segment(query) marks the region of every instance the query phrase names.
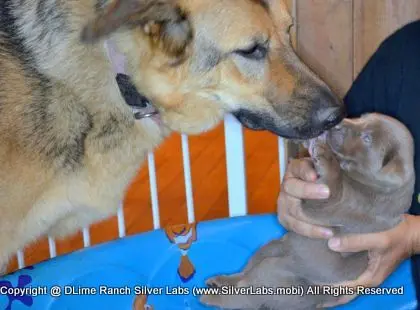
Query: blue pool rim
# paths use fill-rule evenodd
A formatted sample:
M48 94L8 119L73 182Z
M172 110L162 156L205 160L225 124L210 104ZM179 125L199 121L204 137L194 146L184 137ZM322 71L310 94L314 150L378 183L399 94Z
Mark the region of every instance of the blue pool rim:
M131 309L136 292L140 292L144 287L155 288L160 293L148 295L148 302L156 310L199 309L213 309L201 305L193 294L195 288L204 286L205 279L214 275L238 272L258 248L273 239L281 237L286 231L278 224L275 214L245 216L197 223L197 239L186 253L196 270L189 279L182 279L178 273L181 253L177 246L168 239L164 230L156 230L131 236L83 249L19 270L0 279L0 292L3 287L20 287L45 288L47 293L36 296L12 296L0 294L0 309L15 310L24 309L28 310L65 309ZM350 303L335 309L376 309L399 310L417 309L417 304L411 271L410 260L405 260L380 287L403 288L403 295L376 295L362 296ZM115 289L127 289L124 293L108 295L93 293L93 289ZM80 295L69 294L71 289L77 290L81 288L88 290L92 293ZM51 297L51 291L58 288L62 292L59 297Z

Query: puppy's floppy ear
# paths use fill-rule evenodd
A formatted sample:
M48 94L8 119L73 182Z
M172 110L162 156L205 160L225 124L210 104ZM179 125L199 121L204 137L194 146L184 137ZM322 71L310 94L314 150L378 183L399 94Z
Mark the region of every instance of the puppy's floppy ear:
M161 43L164 50L170 54L175 55L181 54L192 38L192 30L186 15L179 7L174 0L114 0L99 12L95 19L91 21L83 28L81 36L82 42L89 43L93 43L106 36L123 27L141 27L148 36L152 37L156 41Z
M401 187L407 179L407 170L404 165L404 161L397 150L391 148L385 155L383 159L382 167L377 175L377 180L380 184L384 186L389 190L395 189Z

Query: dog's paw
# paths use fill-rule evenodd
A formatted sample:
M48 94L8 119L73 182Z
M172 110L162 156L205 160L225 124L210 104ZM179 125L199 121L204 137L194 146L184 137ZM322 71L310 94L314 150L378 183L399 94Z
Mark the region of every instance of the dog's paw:
M234 286L237 284L238 280L239 279L235 276L223 275L219 275L221 276L217 276L210 278L206 281L206 285L210 288L221 288L225 287Z
M210 278L205 282L206 286L210 289L207 290L205 295L200 296L199 300L202 303L209 306L222 307L223 303L222 299L219 295L221 294L221 289L226 285L226 281L224 280L229 277L227 276L217 276Z
M339 178L340 172L340 165L336 157L329 146L323 143L319 143L313 148L312 159L316 171L318 175L318 182L325 183L329 185L329 183L334 182Z
M315 160L319 160L317 161L324 159L327 161L331 161L334 156L334 155L330 147L325 143L317 143L313 146L312 153L312 158Z
M353 170L356 166L357 165L353 162L348 160L341 160L339 164L340 164L341 169L345 171L349 171Z
M319 143L313 149L312 158L314 165L316 171L317 171L319 179L325 179L327 178L336 177L338 171L339 171L340 167L338 162L330 147L323 143Z
M222 309L243 309L247 303L247 297L236 292L235 293L235 288L237 288L238 281L241 277L235 275L229 276L216 276L211 278L206 281L207 289L204 294L199 297L199 301L203 304L209 306L216 307Z
M241 273L229 275L221 275L210 278L205 283L208 288L203 295L199 297L200 302L206 305L226 309L253 309L254 307L249 304L250 302L248 294L241 294L239 290L250 286L245 276Z
M221 296L209 294L204 294L206 295L201 295L199 298L200 303L201 303L208 306L218 307L222 307L220 297Z

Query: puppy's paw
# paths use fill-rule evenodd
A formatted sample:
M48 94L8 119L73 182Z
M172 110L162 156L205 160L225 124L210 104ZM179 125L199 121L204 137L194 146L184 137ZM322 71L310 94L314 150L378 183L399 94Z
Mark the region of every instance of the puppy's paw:
M348 160L341 160L340 162L340 166L342 170L346 171L350 171L354 169L356 166L357 165L353 162Z
M335 157L330 147L325 143L316 143L313 148L312 153L312 158L315 160L325 160L328 162L332 160Z
M215 295L205 294L207 295L202 295L199 299L200 302L205 305L208 306L216 307L220 309L259 309L250 305L246 295L237 294L227 295Z
M337 160L330 147L323 143L318 143L313 149L312 158L314 165L320 179L320 181L324 181L337 178L340 168L339 164Z
M201 296L200 297L200 302L206 305L210 306L223 307L223 301L220 295L222 294L221 289L225 286L228 281L226 281L227 276L214 276L216 277L209 278L205 283L209 290L207 290L206 294Z
M210 278L206 281L206 285L210 288L220 288L232 286L235 286L239 280L237 276L231 275L219 275L221 276L217 276Z
M242 272L230 275L221 275L209 278L206 282L208 289L200 298L200 302L207 305L224 309L254 309L258 308L251 304L250 296L241 292L245 288L249 288L250 284L246 276Z
M212 306L221 307L223 306L219 295L215 295L207 294L199 297L199 299L200 303L201 303L208 306Z

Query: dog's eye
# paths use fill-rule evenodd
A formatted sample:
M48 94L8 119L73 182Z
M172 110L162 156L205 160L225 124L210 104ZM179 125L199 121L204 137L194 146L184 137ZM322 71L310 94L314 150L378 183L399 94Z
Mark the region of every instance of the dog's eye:
M290 35L293 27L294 27L294 24L293 23L289 25L288 26L286 31L288 35Z
M363 142L364 143L368 145L370 145L372 142L372 136L371 134L366 132L362 132L360 135L361 138Z
M251 47L247 49L244 49L236 50L235 53L243 57L250 59L257 60L261 60L265 58L268 52L267 47L264 46L260 44L256 44Z

